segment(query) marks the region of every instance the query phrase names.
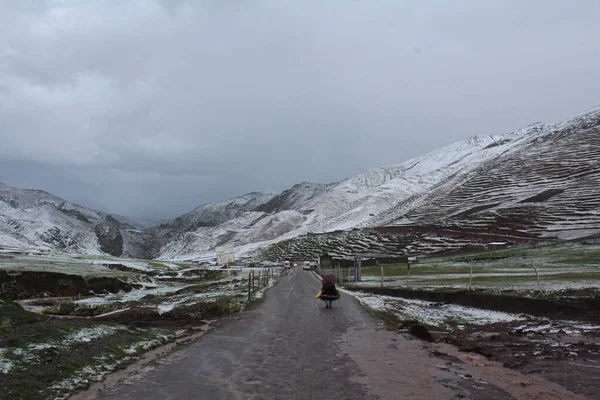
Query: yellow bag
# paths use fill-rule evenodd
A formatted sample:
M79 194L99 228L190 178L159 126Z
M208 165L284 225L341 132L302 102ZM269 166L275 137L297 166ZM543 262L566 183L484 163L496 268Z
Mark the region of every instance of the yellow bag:
M319 291L316 296L316 298L320 298L322 294L322 290L319 290Z

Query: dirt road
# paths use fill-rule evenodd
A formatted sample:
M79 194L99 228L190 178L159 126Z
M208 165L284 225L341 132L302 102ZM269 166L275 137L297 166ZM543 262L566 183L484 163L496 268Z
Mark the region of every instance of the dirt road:
M263 302L251 310L234 316L193 344L152 366L144 368L116 387L92 394L95 399L308 399L312 400L357 399L445 399L458 398L481 399L581 399L555 385L507 369L474 355L459 353L450 345L425 343L417 339L385 330L353 297L345 295L328 310L315 296L320 284L310 272L295 269L267 292Z

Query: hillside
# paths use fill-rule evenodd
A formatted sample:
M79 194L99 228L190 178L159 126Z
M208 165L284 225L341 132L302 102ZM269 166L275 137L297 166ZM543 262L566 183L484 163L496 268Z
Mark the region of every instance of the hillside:
M482 149L471 153L465 158L470 164L441 179L427 190L406 197L388 209L357 225L362 230L349 232L302 237L289 240L271 248L263 256L275 260L285 254L289 257L304 258L314 257L320 253L328 253L346 257L356 254L381 254L400 255L407 252L422 254L471 250L486 247L492 242L516 243L561 240L597 240L600 236L600 167L600 109L596 109L555 125L536 124L511 134L497 137ZM433 157L423 156L423 161L430 163ZM458 143L449 147L463 147Z
M600 234L599 196L600 192L600 110L594 110L567 121L526 135L520 144L496 159L492 159L469 174L459 176L430 191L411 207L397 210L390 225L437 225L487 229L492 226L497 229L516 230L544 238L577 239Z
M287 253L310 258L323 251L348 256L359 252L398 255L411 251L430 253L465 249L492 241L584 240L600 237L600 177L598 163L600 156L600 107L557 124L537 123L508 134L472 137L398 164L376 168L337 183L323 184L302 182L279 194L272 192L252 192L227 201L202 205L179 217L149 228L144 222L87 209L42 191L17 189L0 184L0 245L51 248L74 253L119 253L124 255L178 260L203 259L215 256L216 247L227 244L235 246L238 256L277 258ZM276 243L266 254L261 252Z
M152 255L149 247L150 237L135 225L139 226L134 219L92 210L72 203L43 191L13 188L0 182L0 245L28 248L54 249L70 253L87 254L97 254L108 253L119 256L146 257Z
M398 215L393 213L397 206L418 197L455 176L462 176L515 147L531 132L541 130L543 125L536 125L512 134L493 136L476 136L464 141L453 144L399 164L377 168L340 182L327 185L303 183L286 190L249 214L239 216L218 227L202 227L179 236L180 239L172 241L162 248L160 257L174 259L185 259L214 256L215 246L226 244L234 245L242 255L278 242L309 234L333 232L361 227L374 227L382 225L377 223L379 217L386 223L391 221Z

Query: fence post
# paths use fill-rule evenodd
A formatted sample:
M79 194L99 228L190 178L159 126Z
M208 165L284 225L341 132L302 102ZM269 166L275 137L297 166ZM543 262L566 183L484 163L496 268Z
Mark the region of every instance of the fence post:
M250 274L248 277L248 303L251 299L251 283Z
M381 287L383 288L384 284L384 267L382 263L380 266L381 283Z
M535 265L535 262L532 260L531 264L533 268L536 275L538 285L540 293L541 291L542 293L542 289L540 281L539 276L537 269Z

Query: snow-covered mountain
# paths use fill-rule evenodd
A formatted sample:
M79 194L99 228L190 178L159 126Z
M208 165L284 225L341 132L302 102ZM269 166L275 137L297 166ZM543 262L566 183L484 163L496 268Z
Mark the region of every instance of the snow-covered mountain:
M107 253L137 257L145 257L149 255L147 247L148 236L134 225L139 226L135 219L95 211L72 203L41 190L19 189L0 183L0 245L28 248L43 248L75 253L96 254Z
M200 259L214 256L216 247L227 244L235 247L240 256L279 242L278 248L307 256L318 251L341 252L376 250L380 253L397 253L407 245L426 251L440 251L446 246L468 246L468 237L488 238L492 235L519 238L571 239L600 235L600 177L598 161L600 157L600 107L555 125L538 123L508 134L472 137L399 164L373 169L354 177L332 184L301 183L279 194L272 192L254 192L223 202L202 205L182 216L148 229L136 229L134 221L77 206L42 191L13 189L0 184L0 243L18 246L45 246L76 252L100 252L98 236L123 236L124 254L152 254L164 259ZM444 237L458 235L463 239L447 242Z
M540 237L564 239L574 239L600 234L600 107L554 126L547 125L533 131L527 130L504 152L498 157L487 160L471 171L442 182L410 205L398 207L384 217L380 215L376 225L387 223L398 226L430 225L455 226L484 229L492 226L496 229L517 230Z
M229 220L226 224L182 231L169 237L173 240L162 248L160 257L170 259L186 259L205 256L214 256L215 247L226 243L233 245L243 253L283 240L311 233L319 233L350 229L360 226L367 226L370 221L402 201L416 194L423 193L441 181L461 171L473 169L481 162L504 151L519 135L474 137L466 141L454 144L400 164L373 169L344 181L327 185L307 183L296 185L252 211ZM504 143L497 146L489 146L499 142Z
M269 259L293 258L306 259L325 253L348 257L354 254L384 254L388 255L445 253L485 248L489 242L530 242L563 240L599 241L600 234L600 107L555 125L536 124L508 135L493 137L493 141L475 151L462 151L473 144L468 142L458 143L422 157L422 161L429 162L436 159L432 155L446 153L446 162L455 154L465 154L458 161L433 170L453 169L454 173L446 173L433 186L398 201L388 209L355 226L363 229L297 237L270 247L262 256Z
M336 183L330 184L318 184L306 182L302 182L274 197L266 203L258 207L255 211L260 211L268 213L274 213L289 210L298 210L305 209L306 204L312 200L319 197L325 192L336 185Z
M195 231L201 228L216 227L230 220L241 217L245 220L245 215L263 205L275 197L277 193L269 191L257 191L240 196L227 201L209 204L204 204L181 216L171 220L164 221L159 225L150 230L160 238L162 243L167 243L174 239L179 240L179 235Z
M595 170L600 155L596 152L600 144L600 109L596 109L555 125L538 123L508 134L472 137L399 164L377 168L335 184L321 185L306 183L294 186L252 212L230 220L225 225L198 229L185 235L185 240L176 240L163 247L162 256L168 258L189 258L214 255L214 246L227 243L234 245L241 254L288 239L314 234L383 226L450 226L489 230L502 226L517 233L542 237L574 238L600 233L600 220L591 216L600 205ZM562 206L556 208L540 205L535 196L545 196L565 188L565 180L572 182L568 193L588 196L582 203L575 197L562 195ZM525 221L519 213L532 214L543 210L545 215L537 225L518 226L516 222ZM577 219L582 221L575 230L573 225ZM589 171L580 180L579 171ZM582 207L566 204L584 204L586 209ZM553 201L559 201L561 196L556 196Z

